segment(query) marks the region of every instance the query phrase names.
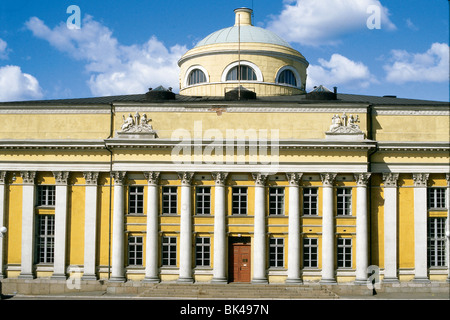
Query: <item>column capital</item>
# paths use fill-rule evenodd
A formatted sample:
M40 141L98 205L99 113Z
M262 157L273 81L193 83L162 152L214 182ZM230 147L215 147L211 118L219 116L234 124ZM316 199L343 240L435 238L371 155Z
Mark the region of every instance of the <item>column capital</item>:
M355 173L354 176L358 186L366 187L368 183L369 179L371 175L371 173Z
M53 172L54 178L55 176L56 185L66 185L68 184L69 172L65 171L56 171L58 172Z
M83 176L85 180L87 185L97 185L98 181L99 172L85 172L84 171Z
M292 186L299 186L300 184L301 178L302 180L303 173L286 173L286 176L289 182L289 185Z
M36 172L34 171L22 171L21 170L20 175L23 180L23 183L26 184L34 184L35 182Z
M321 173L320 175L322 182L323 185L326 186L333 186L335 178L336 178L337 174L338 173Z
M383 173L383 177L382 177L384 185L384 187L397 187L397 182L399 177L399 173Z
M427 187L427 183L429 176L429 174L421 173L414 173L413 175L414 185L417 187Z
M215 180L216 185L220 185L221 186L225 185L225 184L228 174L227 172L213 172L212 175L214 182Z
M255 184L258 186L265 186L267 179L268 175L267 174L259 173L252 173L252 176L255 181Z
M7 171L0 171L0 184L5 184L6 182L6 177Z
M112 176L114 179L114 184L121 185L123 184L125 178L127 173L125 172L112 172Z
M194 174L193 172L180 172L179 171L178 176L181 181L182 185L186 186L190 186L193 178Z
M147 180L149 185L158 185L160 177L160 172L144 172L144 175Z

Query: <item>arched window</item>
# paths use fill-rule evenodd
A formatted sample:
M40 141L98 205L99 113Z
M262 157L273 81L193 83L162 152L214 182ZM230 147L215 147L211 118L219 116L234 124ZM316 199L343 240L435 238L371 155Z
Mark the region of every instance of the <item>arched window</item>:
M285 69L279 74L277 82L282 84L286 84L291 85L297 87L297 80L295 75L292 70L289 69Z
M241 65L240 68L240 80L251 81L256 81L257 77L255 71L249 66L245 65ZM239 66L235 66L228 72L226 77L226 81L229 81L238 80L238 70Z
M188 77L188 85L193 85L207 82L207 79L205 74L202 70L198 69L195 69L191 71Z

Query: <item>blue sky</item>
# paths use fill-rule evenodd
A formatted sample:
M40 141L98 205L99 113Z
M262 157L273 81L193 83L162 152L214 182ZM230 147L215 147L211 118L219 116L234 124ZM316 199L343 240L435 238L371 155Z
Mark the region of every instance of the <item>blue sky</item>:
M254 25L274 31L304 55L309 62L307 88L322 84L330 88L337 85L339 92L379 96L390 95L406 98L449 101L449 2L445 0L412 0L408 1L390 0L283 0L167 1L44 0L36 1L14 0L0 0L0 101L73 98L109 95L144 93L148 88L160 85L171 86L178 91L178 58L211 32L234 25L234 9L240 7L254 8ZM71 15L66 9L71 5L78 5L81 13L81 29L69 29L66 22ZM381 22L373 28L366 26L368 22Z

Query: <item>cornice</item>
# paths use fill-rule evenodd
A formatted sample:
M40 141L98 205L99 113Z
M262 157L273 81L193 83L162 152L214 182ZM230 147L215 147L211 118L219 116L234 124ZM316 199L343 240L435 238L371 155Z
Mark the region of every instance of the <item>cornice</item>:
M105 144L103 140L41 140L0 140L0 149L11 149L15 150L24 149L39 149L46 150L57 149L80 150L94 150L105 149Z
M435 151L436 152L449 152L450 148L449 142L377 142L378 146L378 150L381 152L393 151L412 152L422 151L431 152Z

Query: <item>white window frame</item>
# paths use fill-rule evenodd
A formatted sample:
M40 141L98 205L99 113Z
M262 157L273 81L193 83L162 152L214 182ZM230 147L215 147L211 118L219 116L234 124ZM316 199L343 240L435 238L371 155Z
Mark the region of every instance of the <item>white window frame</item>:
M347 269L352 268L352 262L353 264L352 257L352 245L353 243L352 238L348 238L340 237L337 240L337 266L338 268Z
M37 187L37 194L36 205L39 207L54 207L56 203L56 186L52 185L40 185L38 186Z
M269 267L272 268L283 268L284 266L285 251L284 248L284 238L276 237L271 237L269 240Z
M283 216L285 213L284 209L285 205L285 188L283 187L269 187L269 215L274 216ZM271 213L274 209L275 213ZM275 191L275 193L271 192Z
M447 209L446 188L444 187L429 187L427 191L427 200L428 209L431 210L445 210Z
M244 216L248 214L248 187L232 187L232 215L239 216ZM235 199L235 195L238 199L236 202ZM238 213L235 213L235 209L237 209ZM245 190L245 192L241 191ZM245 201L245 206L244 204Z
M143 266L144 257L143 254L144 254L143 249L144 251L143 237L141 236L129 236L128 239L128 265L131 266Z
M196 255L195 260L197 268L198 267L210 267L211 261L211 241L210 237L196 237Z
M176 267L177 263L177 237L171 236L163 236L162 239L161 261L162 266L165 267ZM167 254L167 258L164 257L165 254Z
M319 263L318 258L319 260L319 253L318 238L303 238L303 264L304 268L318 268ZM316 255L316 259L312 259L312 255Z
M130 186L129 188L128 203L128 214L132 214L141 215L144 213L144 187L142 186ZM132 210L133 207L133 212Z
M178 191L176 186L163 186L162 189L162 199L161 206L162 214L165 215L172 215L177 214L177 213ZM168 200L164 200L164 196L168 196ZM173 206L172 204L174 201L175 205Z
M184 87L188 87L200 85L203 85L210 82L210 77L208 71L203 66L199 65L194 65L190 67L189 67L186 72L185 74L184 81L183 83ZM205 74L206 80L206 82L199 83L190 85L189 82L189 78L192 71L196 70L197 69L201 71Z
M196 187L196 215L211 215L211 187L207 186L201 186ZM209 200L206 200L206 197L209 197Z
M339 187L336 189L337 199L336 205L337 207L337 211L336 211L338 216L351 216L352 214L352 188L350 187ZM340 207L340 205L341 204L344 206Z
M275 83L282 85L288 86L296 88L301 88L302 82L301 84L301 79L300 75L296 69L294 67L290 66L283 66L283 67L279 69L276 75L275 79ZM290 84L285 83L281 83L279 82L279 78L282 72L286 70L288 70L292 71L296 80L297 84L298 85L294 86Z
M428 219L428 265L430 268L437 267L447 267L447 254L449 254L446 245L445 233L446 229L447 218L443 217L433 217Z
M317 216L318 214L318 188L316 187L304 187L303 190L303 215L306 216ZM313 202L314 204L315 202L315 208L312 207ZM314 202L312 200L316 200Z
M241 80L241 82L263 82L264 80L263 75L261 71L258 66L253 63L249 61L237 61L228 65L224 70L221 77L221 82L227 82L229 83L238 82L240 81L236 80L227 81L227 76L230 70L235 67L239 66L239 64L242 66L246 66L250 67L254 70L257 80Z
M37 228L36 255L37 264L53 264L54 262L55 233L55 215L37 215Z

